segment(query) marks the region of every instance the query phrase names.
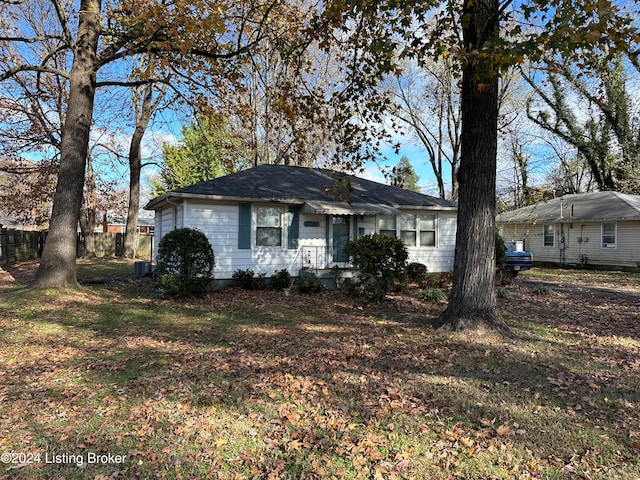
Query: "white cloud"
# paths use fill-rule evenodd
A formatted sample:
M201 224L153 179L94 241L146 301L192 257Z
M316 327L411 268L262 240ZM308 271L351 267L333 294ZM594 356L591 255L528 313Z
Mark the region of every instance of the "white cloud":
M364 172L358 172L357 176L368 180L384 184L389 184L389 182L377 164L369 164L364 167Z

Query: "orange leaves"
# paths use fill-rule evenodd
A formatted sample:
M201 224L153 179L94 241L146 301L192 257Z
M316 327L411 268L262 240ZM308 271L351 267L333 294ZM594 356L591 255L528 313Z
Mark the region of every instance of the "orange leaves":
M496 428L496 434L499 436L505 436L512 435L513 433L511 428L507 425L501 425Z

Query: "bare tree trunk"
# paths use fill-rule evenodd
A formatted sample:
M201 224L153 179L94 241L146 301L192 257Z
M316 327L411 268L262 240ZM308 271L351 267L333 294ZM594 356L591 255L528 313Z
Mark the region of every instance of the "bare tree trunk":
M62 132L61 151L61 160L49 229L40 264L34 280L34 288L77 287L75 264L77 243L77 229L82 201L86 159L94 104L96 77L96 54L100 28L99 20L100 0L82 0L79 11L79 21L75 54L69 78L69 89L68 108Z
M94 208L93 212L90 208L82 206L81 210L80 221L80 226L84 240L84 250L83 257L90 258L96 257L95 240L94 234L96 221L96 213Z
M140 181L142 165L141 143L145 132L148 126L150 119L157 104L153 102L153 84L145 85L140 91L135 92L134 101L136 108L136 127L130 143L129 158L130 175L129 188L129 198L125 237L124 238L124 256L127 258L134 258L136 253L138 222L140 202ZM154 59L150 59L150 69Z
M454 269L453 291L447 308L436 322L436 326L445 326L454 330L496 331L509 336L511 332L498 313L495 286L496 269L495 262L495 234L497 130L498 112L498 77L489 64L471 61L464 67L461 97L462 106L461 163L458 175L459 185L459 202ZM465 2L464 9L470 19L463 32L466 45L470 45L478 51L482 51L482 45L498 34L498 0L488 0L484 2Z
M94 233L96 225L96 190L95 179L91 155L87 155L87 170L85 199L85 205L82 206L80 216L80 227L82 231L85 243L84 257L96 257L95 240Z

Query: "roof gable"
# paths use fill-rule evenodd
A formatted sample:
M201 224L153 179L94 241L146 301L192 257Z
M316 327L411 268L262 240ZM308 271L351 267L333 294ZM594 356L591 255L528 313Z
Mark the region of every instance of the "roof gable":
M457 205L453 202L348 175L328 170L276 165L261 165L242 171L175 190L149 202L145 208L152 209L161 204L168 198L177 197L209 198L213 200L264 201L302 204L306 202L330 202L351 208L362 210L365 205L384 205L392 207L437 207L449 209L455 209Z
M543 223L577 221L640 221L640 196L609 191L572 194L550 200L503 213L497 216L497 223Z

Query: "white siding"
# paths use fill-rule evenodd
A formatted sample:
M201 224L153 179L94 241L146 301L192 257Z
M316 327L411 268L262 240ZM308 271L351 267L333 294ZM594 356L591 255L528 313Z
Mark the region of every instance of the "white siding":
M171 231L175 229L176 207L174 206L167 206L159 210L156 210L154 220L155 220L154 241L154 258L157 258L159 244L162 237Z
M455 245L457 218L456 213L440 212L437 215L437 226L436 247L412 247L408 248L409 254L409 262L418 262L426 265L429 272L442 272L451 271L454 265Z
M237 203L210 203L191 200L175 206L168 206L156 211L156 249L161 238L174 228L189 227L203 231L213 247L216 263L214 274L217 280L231 279L236 270L252 270L257 274L263 273L270 277L277 270L288 269L295 277L303 266L314 268L325 268L328 248L330 253L332 238L331 221L329 221L330 229L327 233L327 216L301 213L299 228L299 249L287 249L287 221L283 226L283 247L260 247L255 245L256 204L252 208L253 221L251 249L238 249L239 221L239 207ZM433 247L409 247L409 261L424 263L430 272L450 271L453 267L455 244L456 220L456 212L426 212L422 211L413 213L437 213L437 245ZM358 229L364 229L364 234L374 233L377 229L377 216L362 216L352 220L352 238L354 234L354 221ZM287 205L282 209L287 212Z
M287 226L283 224L283 247L264 247L255 245L255 228L252 228L251 249L238 249L239 219L239 209L238 204L216 204L196 203L192 201L188 204L186 226L202 230L212 244L216 261L215 278L220 280L225 279L231 279L233 274L237 270L252 270L257 274L265 273L268 277L278 270L286 269L296 276L303 264L302 251L304 247L325 247L325 216L300 214L299 243L299 249L287 249ZM320 227L305 226L304 221L315 221L320 223ZM253 224L255 227L255 205L253 211ZM284 211L288 210L285 205Z
M526 224L512 225L506 224L501 226L504 240L509 241L524 240L524 249L533 252L534 261L567 264L581 264L581 256L585 254L588 264L606 266L636 267L640 261L640 222L604 222L617 224L617 243L616 248L602 248L601 241L601 228L602 222L556 223L555 228L556 243L554 247L544 247L542 235L543 224ZM564 250L560 247L564 238Z
M190 201L188 205L185 226L189 228L199 229L206 235L213 248L216 264L214 275L216 279L230 279L234 270L252 268L249 250L238 250L239 210L238 204L217 204L197 203Z

